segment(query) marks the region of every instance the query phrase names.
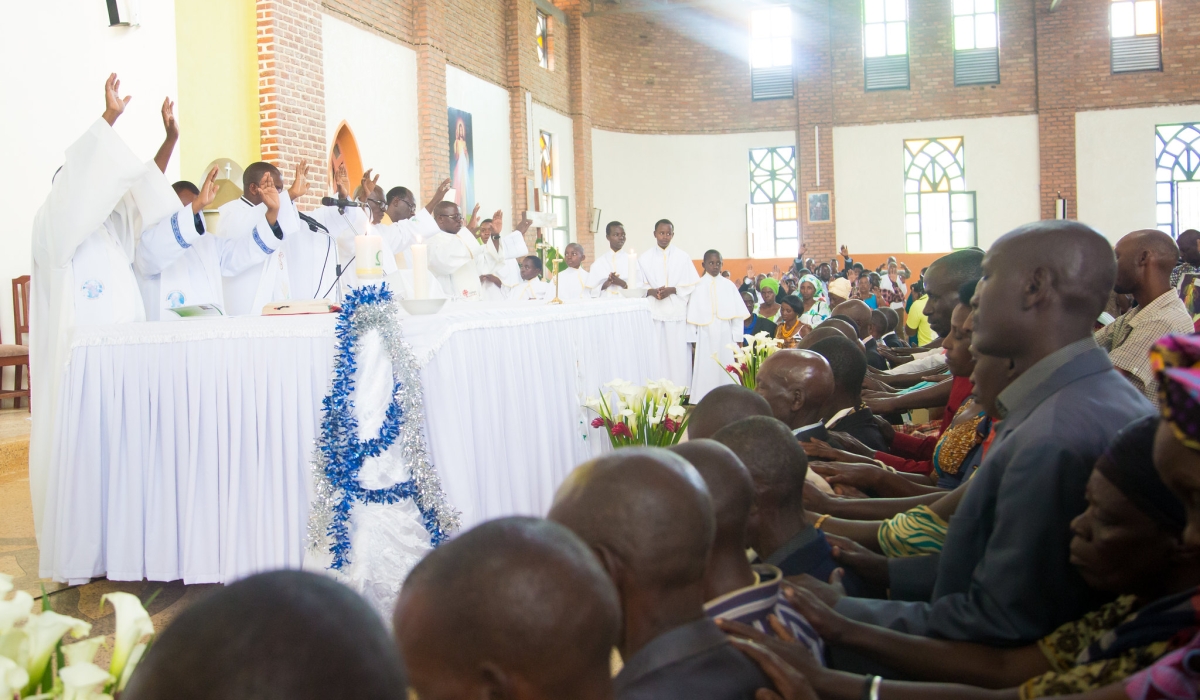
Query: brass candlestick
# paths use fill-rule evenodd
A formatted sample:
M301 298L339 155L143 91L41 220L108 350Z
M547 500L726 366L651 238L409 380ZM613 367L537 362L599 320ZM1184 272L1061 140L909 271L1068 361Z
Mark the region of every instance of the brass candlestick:
M554 299L549 302L551 304L562 304L563 302L559 297L559 274L560 276L559 264L562 260L562 258L556 258L551 261L554 269L555 295Z

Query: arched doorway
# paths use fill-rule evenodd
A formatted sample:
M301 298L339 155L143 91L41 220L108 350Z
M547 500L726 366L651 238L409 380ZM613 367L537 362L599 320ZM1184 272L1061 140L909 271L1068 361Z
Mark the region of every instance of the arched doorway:
M332 187L336 181L336 175L344 166L349 183L348 196L353 196L355 189L359 186L363 173L363 167L355 137L347 123L343 121L338 127L330 150L329 163L329 177L328 181Z

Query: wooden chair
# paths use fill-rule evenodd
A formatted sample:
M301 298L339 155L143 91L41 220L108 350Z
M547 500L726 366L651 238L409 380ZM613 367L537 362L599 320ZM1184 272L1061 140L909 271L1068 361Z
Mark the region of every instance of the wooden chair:
M27 275L12 279L12 285L15 334L16 344L4 344L0 341L0 367L14 366L15 378L14 389L6 392L0 387L0 400L12 398L15 408L20 407L22 398L29 399L31 390L22 388L22 378L23 370L27 370L29 363L28 347L24 342L29 330L29 290L30 276Z

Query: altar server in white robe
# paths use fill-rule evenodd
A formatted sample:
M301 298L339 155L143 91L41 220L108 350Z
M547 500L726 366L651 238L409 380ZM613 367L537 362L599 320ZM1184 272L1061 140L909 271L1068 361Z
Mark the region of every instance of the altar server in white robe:
M722 257L717 250L708 250L702 260L705 272L689 297L687 317L689 338L695 345L694 364L689 402L696 403L717 386L735 383L723 369L734 362L732 347L741 339L745 319L750 315L736 285L721 275Z
M636 287L639 277L637 270L637 260L632 251L623 250L626 240L626 233L622 224L616 220L607 224L605 237L611 249L598 258L591 268L588 277L588 284L594 296L602 298L621 298L621 290Z
M478 234L480 243L486 248L491 247L495 252L476 260L480 271L481 291L481 298L486 301L498 301L507 299L511 290L522 283L520 260L528 254L523 235L532 223L528 218L520 222L515 230L523 234L520 240L514 239L506 246L502 246L503 214L498 210L491 219L485 219L481 224Z
M145 310L132 265L136 242L146 222L153 223L178 207L178 199L157 197L149 178L162 175L156 162L142 163L112 128L131 98L119 96L120 82L114 73L105 83L106 110L66 151L64 164L55 175L49 195L36 214L32 229L32 268L30 354L33 399L30 447L30 487L36 530L44 563L54 558L55 510L59 482L52 460L60 386L69 363L71 342L75 326L126 323L145 320ZM170 129L160 153L175 144ZM46 575L50 567L43 563L41 570ZM169 101L164 103L164 120Z
M480 300L482 296L481 268L487 270L510 255L510 251L517 250L525 246L521 231L515 231L501 238L498 246L483 246L472 232L463 226L463 218L457 205L453 202L444 201L437 204L434 210L434 217L439 230L428 242L429 269L454 300Z
M521 282L509 290L508 299L515 301L549 301L554 298L554 285L539 278L543 271L543 265L541 259L534 255L530 255L523 258L520 265Z
M262 161L250 164L243 173L243 196L218 207L221 236L229 238L251 237L269 256L261 266L255 266L236 276L225 279L224 292L228 315L260 315L263 307L270 302L299 298L292 290L290 250L280 244L290 235L299 235L302 228L307 231L307 226L303 225L289 193L282 188L282 178L277 167Z
M589 272L581 266L586 257L585 249L578 243L572 242L565 247L563 256L567 267L559 272L557 281L558 297L563 301L572 301L587 298L593 298L592 289L589 285Z
M647 287L647 295L651 300L651 316L659 330L663 367L666 377L678 385L689 386L692 375L692 364L686 322L688 299L699 278L690 256L678 247L671 245L674 235L673 223L664 219L655 223L654 234L657 245L638 257L639 287Z

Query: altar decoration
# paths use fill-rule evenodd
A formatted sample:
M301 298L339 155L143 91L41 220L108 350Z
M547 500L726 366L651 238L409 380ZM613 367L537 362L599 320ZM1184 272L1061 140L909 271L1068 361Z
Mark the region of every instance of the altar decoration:
M667 447L678 443L688 424L687 412L683 405L683 397L687 389L666 379L648 382L645 386L637 385L622 379L617 379L606 384L598 397L589 397L583 404L598 415L591 423L592 428L603 428L614 448L633 446Z
M97 666L93 659L106 639L102 636L83 639L91 630L91 623L51 611L48 597L43 595L41 612L34 614L34 598L26 591L17 591L9 598L13 588L11 575L0 574L0 698L87 700L109 699L124 689L153 638L155 632L149 616L139 599L132 594L117 592L103 595L100 605L111 604L115 610L116 628L111 660L107 669ZM62 644L68 633L82 641Z
M770 336L765 332L761 332L752 336L748 335L744 336L745 345L730 345L734 356L734 364L723 366L727 374L737 383L746 388L754 390L757 384L757 375L764 361L780 349L782 341ZM722 363L717 354L713 354L713 359L720 364Z
M459 527L459 513L448 504L431 461L423 432L424 406L419 368L410 347L404 340L393 295L386 283L363 286L347 295L335 328L336 352L330 393L322 400L323 412L312 463L315 491L308 528L310 551L324 551L333 558L328 568L346 574L354 555L351 521L356 509L370 510L371 506L392 506L409 501L414 502L431 545L436 547ZM357 413L352 395L362 342L372 331L379 334L383 351L390 360L392 380L391 397L377 435L364 441L359 438ZM408 478L381 488L368 488L359 478L365 462L386 455L393 461L398 460L401 472L406 468ZM377 582L397 591L402 580Z

